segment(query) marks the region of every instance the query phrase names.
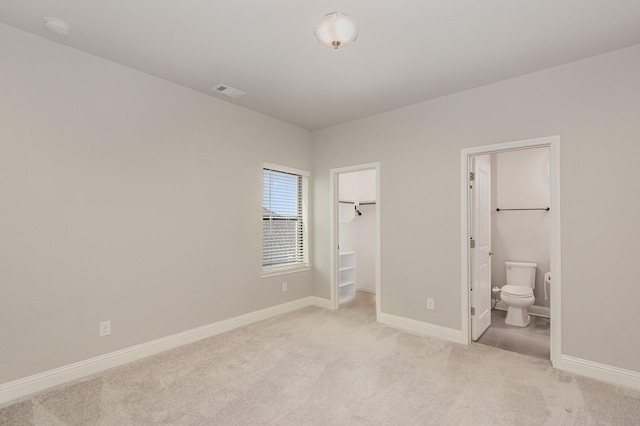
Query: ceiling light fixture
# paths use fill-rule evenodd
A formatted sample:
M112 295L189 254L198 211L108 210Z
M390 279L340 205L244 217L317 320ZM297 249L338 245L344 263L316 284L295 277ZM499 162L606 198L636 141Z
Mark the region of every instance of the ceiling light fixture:
M44 18L45 27L49 30L58 34L65 35L69 35L70 27L67 23L59 19L51 17Z
M325 15L316 27L314 33L318 41L325 46L337 49L348 45L357 39L358 33L358 25L353 18L341 12L333 12Z

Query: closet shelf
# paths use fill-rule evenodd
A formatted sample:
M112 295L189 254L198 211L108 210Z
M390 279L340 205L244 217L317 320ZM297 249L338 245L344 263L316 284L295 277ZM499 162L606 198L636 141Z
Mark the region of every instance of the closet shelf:
M339 297L339 301L342 302L355 297L356 279L356 253L349 251L340 251L339 254L338 277Z

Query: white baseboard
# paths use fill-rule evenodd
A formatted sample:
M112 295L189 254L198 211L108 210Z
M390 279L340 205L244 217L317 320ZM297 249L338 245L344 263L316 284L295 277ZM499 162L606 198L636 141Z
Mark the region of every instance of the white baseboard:
M312 304L315 306L326 309L330 310L332 309L331 304L331 300L322 298L315 296L313 296L309 298L312 300Z
M330 301L317 297L310 296L305 298L256 311L154 340L47 371L6 383L0 385L0 404L61 384L87 376L104 370L118 366L152 355L228 331L304 307L313 305L329 309Z
M111 368L231 330L282 314L308 306L316 306L330 310L330 300L313 296L242 315L134 346L37 374L0 385L0 404L64 383ZM640 389L640 373L566 355L561 355L559 362L555 363L556 368L604 381L633 388ZM452 329L380 312L378 319L380 323L399 329L463 344L468 344L460 330Z
M640 372L624 369L566 355L561 355L560 361L553 364L556 368L599 380L636 389L640 389Z
M378 316L378 322L396 328L420 334L443 339L462 344L468 344L466 336L462 336L461 330L457 330L431 324L415 320L381 312Z
M528 313L531 315L547 318L550 318L550 309L551 308L537 305L534 305L528 308ZM496 309L503 310L507 311L508 307L503 301L498 301L496 305Z
M554 363L554 367L558 369L567 371L602 381L633 388L640 389L640 372L633 371L607 365L566 355L561 355L559 362ZM385 313L380 313L378 317L378 322L396 328L424 335L440 338L462 344L468 344L466 340L462 335L461 331L447 328Z

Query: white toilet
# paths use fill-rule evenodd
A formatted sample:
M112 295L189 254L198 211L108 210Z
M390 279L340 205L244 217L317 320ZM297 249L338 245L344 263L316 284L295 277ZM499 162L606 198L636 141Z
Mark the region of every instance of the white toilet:
M528 326L530 319L528 312L528 308L534 304L535 300L533 293L535 286L535 277L537 264L533 263L513 262L505 261L506 269L506 283L501 290L501 300L508 305L508 309L505 323L509 325L524 327Z

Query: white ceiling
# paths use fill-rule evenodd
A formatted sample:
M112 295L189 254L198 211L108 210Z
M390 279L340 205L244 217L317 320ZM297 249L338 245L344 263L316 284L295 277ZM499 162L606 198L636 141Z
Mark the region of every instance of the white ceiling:
M588 57L640 43L640 1L632 0L328 0L0 0L0 22L41 36L305 128L313 130ZM333 50L318 44L313 35L314 25L327 13L338 10L353 16L361 27L357 42L340 50ZM44 18L50 16L65 20L71 27L71 34L66 37L49 32L44 27ZM248 94L236 100L212 92L211 87L222 82Z

